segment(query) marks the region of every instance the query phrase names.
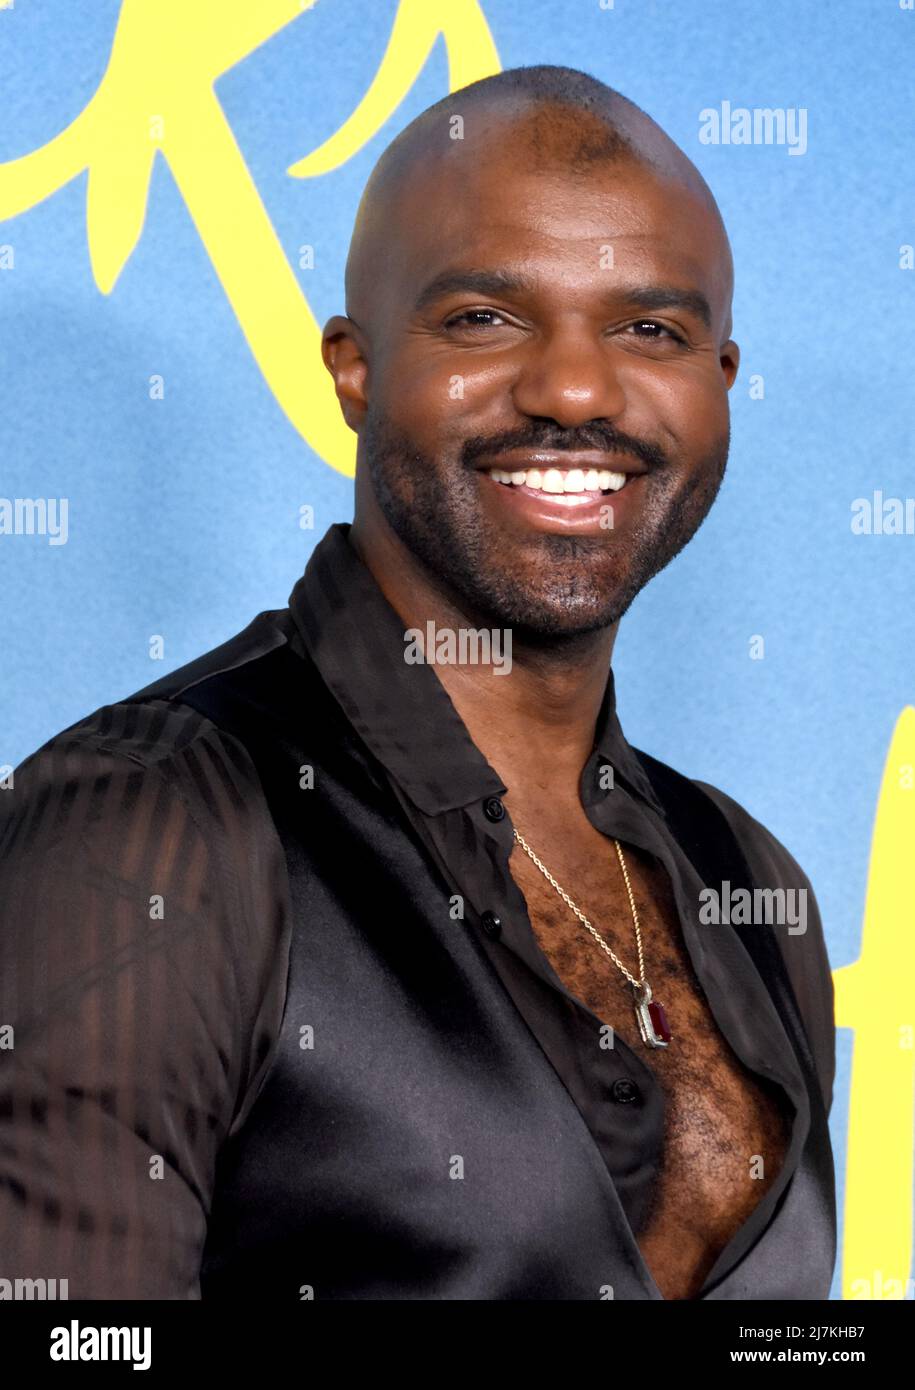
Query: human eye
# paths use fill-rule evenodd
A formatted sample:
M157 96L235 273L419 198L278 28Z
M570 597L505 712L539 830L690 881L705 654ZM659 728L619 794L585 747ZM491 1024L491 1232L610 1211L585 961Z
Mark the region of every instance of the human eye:
M492 326L492 320L505 321L496 310L482 309L475 309L463 310L446 318L444 328L457 328L474 330L486 328Z
M636 321L626 327L626 332L633 332L633 336L637 337L649 342L673 341L682 344L686 344L686 339L674 330L657 321L644 319Z

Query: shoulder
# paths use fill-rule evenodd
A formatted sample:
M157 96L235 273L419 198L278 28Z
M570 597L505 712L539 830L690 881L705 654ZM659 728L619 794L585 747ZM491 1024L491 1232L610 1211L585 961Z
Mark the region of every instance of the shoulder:
M39 830L47 838L62 833L69 822L96 826L109 822L122 830L168 803L176 816L181 810L198 833L207 839L256 830L261 799L257 771L240 741L182 696L211 679L226 678L231 671L256 670L260 659L286 643L281 611L260 614L251 624L226 642L132 694L102 706L51 737L14 770L8 796L0 796L0 825L31 808L31 840Z
M147 821L142 853L152 854L156 830L182 823L183 829L214 847L218 840L255 828L258 791L257 774L241 746L198 711L179 702L156 698L124 701L103 706L51 737L15 769L0 800L0 827L28 820L27 844L49 850L78 835L84 845L109 833L121 840L132 831L139 835ZM5 841L0 829L0 850Z
M803 887L812 895L812 889L809 878L785 845L760 821L753 816L745 807L719 788L699 780L691 779L693 785L706 794L724 815L734 833L756 879L762 885L776 887Z
M834 985L822 920L813 886L807 874L786 846L741 804L717 787L691 778L695 787L707 795L724 815L744 854L755 883L763 890L785 890L791 925L777 925L775 932L810 1041L828 1110L831 1105L835 1067L835 1036Z

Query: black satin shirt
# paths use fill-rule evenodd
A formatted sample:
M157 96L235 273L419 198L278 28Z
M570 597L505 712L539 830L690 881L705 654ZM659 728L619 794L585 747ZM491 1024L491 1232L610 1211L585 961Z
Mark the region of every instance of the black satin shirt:
M445 884L467 907L452 931L467 933L471 961L483 955L573 1105L569 1112L609 1177L634 1297L662 1297L631 1239L647 1211L664 1143L664 1098L647 1050L598 1045L603 1021L566 989L537 945L521 894L508 870L513 828L500 798L508 790L473 742L432 667L405 663L403 625L337 523L320 540L285 609L261 614L231 641L132 696L102 708L50 740L16 770L12 787L0 792L0 1029L0 1192L0 1278L68 1278L70 1298L199 1298L211 1214L219 1209L225 1148L253 1130L268 1155L280 1044L297 933L350 934L355 928L338 878L314 895L314 916L292 904L286 856L251 748L186 701L221 673L265 672L260 738L270 734L268 663L280 656L317 679L334 715L309 736L331 742L342 777L327 834L353 882L376 871L409 873L418 903ZM610 672L591 755L580 776L581 803L595 828L657 856L670 874L686 945L718 1026L743 1063L785 1090L793 1111L789 1148L779 1176L709 1271L700 1298L826 1298L834 1259L835 1213L813 1175L832 1155L811 1152L810 1108L798 1062L764 982L731 927L703 931L696 920L701 884L617 718ZM831 1105L835 1058L832 979L815 898L801 869L774 836L724 793L698 782L727 818L758 883L808 889L807 931L776 930L827 1108ZM365 1268L349 1283L339 1274L326 1297L508 1297L498 1286L402 1284ZM347 837L346 796L356 817L369 786L390 804L369 862ZM410 1057L390 1084L416 1117L433 1097L412 1091ZM436 981L409 977L401 985L415 1024ZM347 1206L345 1100L337 1143L336 1203ZM357 1029L361 998L348 996L343 952L333 987ZM469 971L467 1016L478 1004ZM599 772L614 768L613 790ZM308 795L321 799L320 775Z

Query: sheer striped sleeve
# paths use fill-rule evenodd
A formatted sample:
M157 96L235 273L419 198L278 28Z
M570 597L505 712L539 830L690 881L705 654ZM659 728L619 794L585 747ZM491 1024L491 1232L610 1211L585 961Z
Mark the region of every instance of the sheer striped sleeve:
M264 1077L283 1014L289 924L283 857L252 766L241 746L189 707L153 700L107 706L50 741L16 770L11 788L0 791L0 1279L67 1280L66 1297L75 1298L199 1299L199 1267L219 1145L250 1106Z

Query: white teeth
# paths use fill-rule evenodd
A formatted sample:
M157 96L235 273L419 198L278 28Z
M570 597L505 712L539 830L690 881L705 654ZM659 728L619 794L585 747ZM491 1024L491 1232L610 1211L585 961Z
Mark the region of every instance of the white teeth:
M607 470L590 469L584 470L575 468L563 470L557 468L520 470L511 471L495 468L487 471L494 481L507 485L522 486L551 493L577 493L597 491L618 491L626 484L627 474Z

